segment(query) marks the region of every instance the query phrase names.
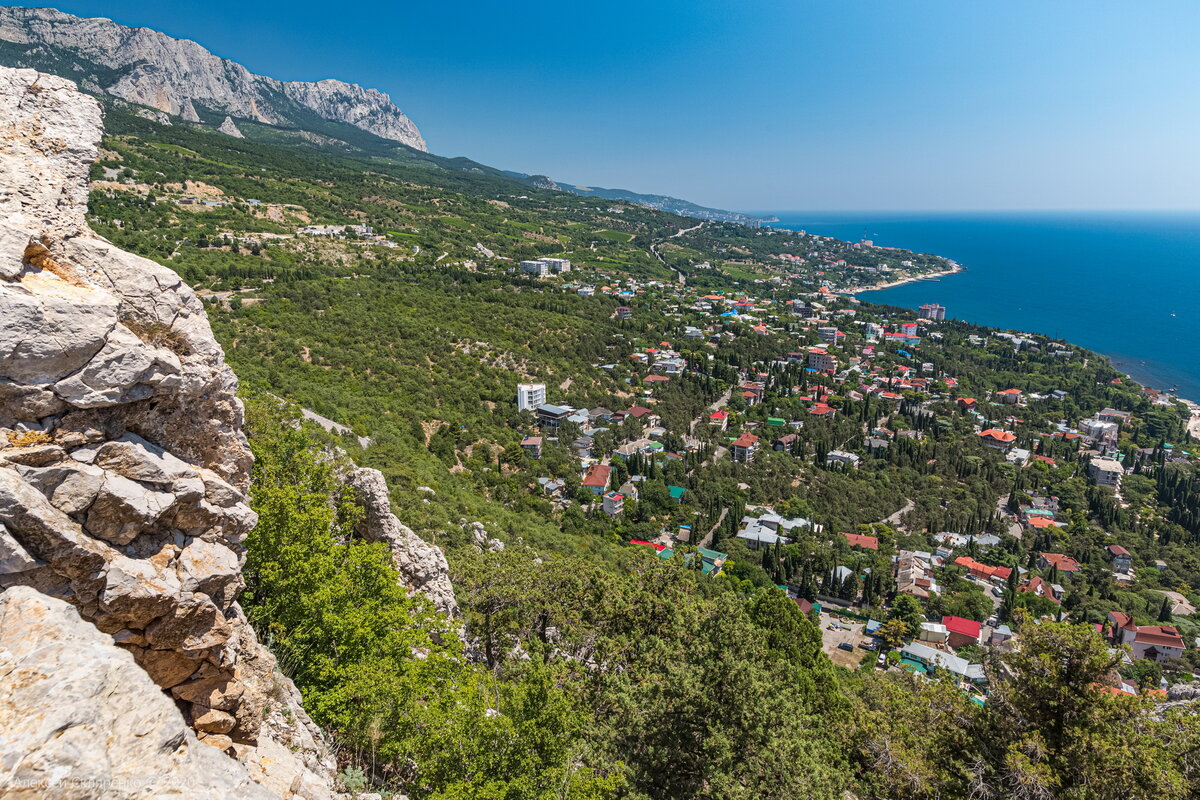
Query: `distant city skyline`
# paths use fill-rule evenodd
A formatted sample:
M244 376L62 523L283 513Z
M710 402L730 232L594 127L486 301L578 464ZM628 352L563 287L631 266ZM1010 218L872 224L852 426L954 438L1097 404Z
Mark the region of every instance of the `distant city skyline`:
M1200 23L1200 4L1175 0L1144 4L1103 0L1051 3L1022 0L1000 4L888 0L842 3L759 0L738 4L713 0L672 0L595 4L462 2L452 6L367 2L344 8L309 2L85 0L52 4L68 14L102 16L188 38L259 73L286 80L338 78L385 91L419 126L433 152L566 181L681 197L703 205L740 210L787 209L887 210L1200 209L1200 108L1194 88L1200 81L1200 56L1189 40Z

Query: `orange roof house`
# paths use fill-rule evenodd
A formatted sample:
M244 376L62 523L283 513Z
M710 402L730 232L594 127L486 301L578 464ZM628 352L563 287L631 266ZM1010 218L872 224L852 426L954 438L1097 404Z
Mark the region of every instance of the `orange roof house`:
M1080 563L1072 557L1058 553L1048 553L1044 552L1039 554L1039 567L1043 569L1048 569L1052 567L1057 567L1059 572L1072 573L1081 571L1082 567Z
M1015 434L1010 432L997 429L988 429L980 433L979 436L985 445L993 448L1006 450L1010 448L1017 438Z
M873 536L847 533L840 534L845 538L849 546L872 550L878 550L878 538Z

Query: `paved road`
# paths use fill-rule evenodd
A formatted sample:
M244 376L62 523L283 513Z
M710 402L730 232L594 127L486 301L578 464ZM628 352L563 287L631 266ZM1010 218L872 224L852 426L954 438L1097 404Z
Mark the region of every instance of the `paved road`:
M649 249L653 256L658 260L665 265L665 260L657 250L657 246L668 239L677 238L685 234L702 228L706 223L702 222L692 227L681 229L667 237L662 241L650 243ZM686 278L682 272L675 270L677 278L677 282L681 285L686 284Z
M1023 529L1022 525L1014 520L1011 514L1007 509L1007 505L1009 501L1009 495L1004 495L998 499L997 506L997 511L1000 516L1008 521L1008 533L1018 539L1022 538Z
M900 518L906 513L915 508L915 503L911 500L907 500L905 506L880 522L890 525L895 528L903 529L900 523Z
M720 397L703 412L694 419L692 421L689 428L689 433L694 433L696 426L702 422L706 416L716 412L727 404L733 391L733 387L729 387Z
M698 544L702 547L708 547L710 544L716 531L720 526L728 514L728 507L723 507L718 519Z

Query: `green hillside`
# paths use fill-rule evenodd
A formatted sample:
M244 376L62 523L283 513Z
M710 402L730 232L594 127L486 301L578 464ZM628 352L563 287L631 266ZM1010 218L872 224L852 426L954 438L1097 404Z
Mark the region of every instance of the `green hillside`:
M1200 667L1194 646L1176 658L1125 660L1098 633L1117 612L1139 625L1171 624L1190 642L1200 625L1167 602L1169 590L1200 606L1200 486L1183 408L1123 378L1105 358L1039 334L1018 335L858 302L837 290L946 269L945 259L788 232L693 220L633 204L535 188L472 162L247 126L245 141L189 125L162 126L114 108L94 175L90 224L104 237L173 268L199 291L247 399L260 527L248 540L246 608L304 692L306 706L339 743L345 784L425 798L708 798L1193 797L1200 780L1196 715L1154 713L1159 682L1186 682ZM321 454L331 442L386 475L399 519L448 552L466 635L396 587L387 554L348 535L353 523ZM977 667L983 681L900 654L943 616L1015 631L1019 647L959 645L956 657ZM548 403L572 408L575 421L517 411L517 384L545 383ZM778 542L750 543L743 516L805 519ZM1108 410L1123 420L1102 454L1078 432ZM623 509L609 514L586 482L596 464L612 468L602 490L622 494ZM909 585L899 565L933 558L948 532L965 539ZM308 408L354 431L341 437L299 423L298 408ZM536 278L520 262L545 257L570 259L571 271ZM1099 483L1092 465L1106 459L1123 465L1119 490ZM477 548L468 529L480 521L505 549ZM1112 544L1131 553L1130 579L1114 578ZM862 633L864 618L886 623L877 640ZM1007 570L1008 580L980 578L986 567Z

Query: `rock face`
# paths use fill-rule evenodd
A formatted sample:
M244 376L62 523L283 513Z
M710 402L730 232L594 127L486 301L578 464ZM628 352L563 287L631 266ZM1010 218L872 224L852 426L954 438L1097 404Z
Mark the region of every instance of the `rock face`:
M274 796L264 787L255 783L243 767L216 750L199 743L177 708L134 663L131 655L114 646L111 638L83 620L71 605L20 585L0 594L0 747L0 794L14 798L115 798L202 797L217 800L266 800Z
M81 18L44 8L0 7L0 40L12 43L3 58L8 65L35 68L77 79L86 90L106 94L194 122L200 121L199 107L214 114L309 130L322 119L344 123L423 151L427 148L418 128L384 93L340 81L284 82L251 73L237 63L216 56L193 41L176 39L151 29L126 27L103 18Z
M445 556L439 548L424 541L393 514L385 478L378 470L367 468L355 468L343 476L344 483L353 490L364 514L356 532L366 540L386 543L392 554L392 559L403 583L412 591L418 591L426 595L437 610L453 618L459 614Z
M0 598L12 603L30 600L24 586L71 604L84 622L59 622L72 630L86 623L142 668L140 678L158 685L182 712L198 739L238 757L258 782L298 797L328 797L333 765L290 682L280 674L237 605L244 538L256 520L246 501L251 456L241 431L242 413L235 382L197 297L172 271L122 251L85 228L87 173L101 136L99 104L66 80L28 70L0 69L0 442ZM54 745L55 773L87 772L97 753ZM21 689L0 667L0 694ZM1 738L3 762L21 742Z
M244 135L234 122L231 117L227 115L218 128L218 131L240 139L245 138Z

